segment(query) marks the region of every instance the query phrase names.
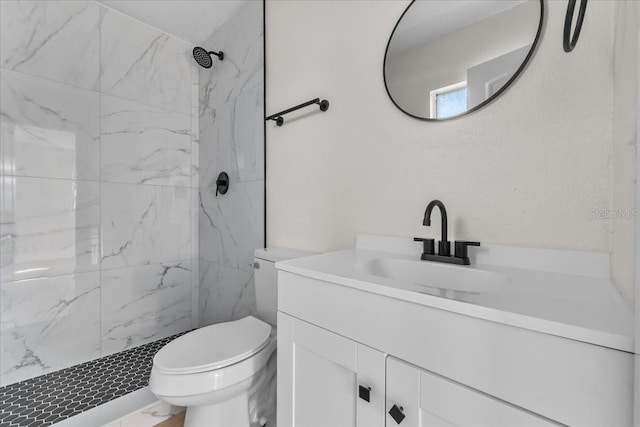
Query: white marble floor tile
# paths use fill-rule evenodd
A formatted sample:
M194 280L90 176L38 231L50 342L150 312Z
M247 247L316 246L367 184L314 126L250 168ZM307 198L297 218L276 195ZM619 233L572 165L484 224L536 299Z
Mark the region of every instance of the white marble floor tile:
M152 427L185 410L186 408L174 406L162 401L157 401L149 405L110 423L102 427Z
M0 304L2 315L0 323L0 345L1 349L0 366L0 385L5 385L89 360L100 356L100 276L98 272L91 272L72 275L7 282L0 285Z
M175 261L190 258L190 187L163 187L159 186L103 183L101 199L102 209L102 229L103 249L102 268L107 269Z
M191 146L192 142L191 127L191 116L111 96L103 95L101 103L101 168L103 181L138 184L150 184L180 186L191 186Z
M99 62L100 44L99 24L101 7L93 1L18 1L2 0L0 4L0 67L34 75L88 89L98 89L100 66Z
M0 172L6 175L95 180L99 178L99 118L100 112L99 93L3 69L0 82Z
M103 355L123 350L169 336L191 328L191 266L189 261L148 265L129 268L101 271L102 303L102 351Z
M99 184L95 182L5 176L0 178L1 260L0 278L2 282L38 277L47 277L96 270L100 267L100 209Z

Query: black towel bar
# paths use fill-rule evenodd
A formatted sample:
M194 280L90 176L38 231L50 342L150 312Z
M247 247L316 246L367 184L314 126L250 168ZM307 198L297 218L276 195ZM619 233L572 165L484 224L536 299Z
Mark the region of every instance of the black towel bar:
M283 126L284 120L282 116L289 113L308 106L315 104L319 105L320 110L324 112L328 110L329 106L329 101L325 100L320 100L320 98L316 98L311 100L290 108L277 113L266 117L266 120L274 120L277 126Z

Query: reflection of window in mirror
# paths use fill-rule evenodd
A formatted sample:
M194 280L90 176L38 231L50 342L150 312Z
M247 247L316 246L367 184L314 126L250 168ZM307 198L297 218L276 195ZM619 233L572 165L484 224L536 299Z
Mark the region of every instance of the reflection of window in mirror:
M467 109L467 82L465 81L432 90L430 93L430 118L444 118L453 116L464 113Z

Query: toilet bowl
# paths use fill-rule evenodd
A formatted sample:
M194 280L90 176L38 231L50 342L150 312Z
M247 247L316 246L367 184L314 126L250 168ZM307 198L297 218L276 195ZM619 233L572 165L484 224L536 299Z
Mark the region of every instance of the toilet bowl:
M256 250L255 275L257 313L263 320L250 316L237 320L207 326L188 333L172 341L158 351L154 358L148 387L158 398L173 405L187 407L184 427L249 427L255 425L275 425L275 377L277 290L274 262L309 255L308 252L278 249Z
M176 339L161 349L154 358L150 381L150 389L160 399L174 405L188 408L184 427L211 426L248 427L250 423L249 412L249 396L251 390L259 389L266 379L266 366L276 347L275 337L271 325L250 316L239 320L218 324L199 329Z

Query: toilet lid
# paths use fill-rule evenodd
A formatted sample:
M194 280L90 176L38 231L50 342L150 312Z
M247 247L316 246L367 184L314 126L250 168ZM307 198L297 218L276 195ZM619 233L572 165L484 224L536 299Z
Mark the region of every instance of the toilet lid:
M155 356L153 360L154 367L168 373L194 373L222 368L246 359L259 351L267 344L271 333L272 326L251 316L239 320L217 324L195 330L176 339L164 346Z

